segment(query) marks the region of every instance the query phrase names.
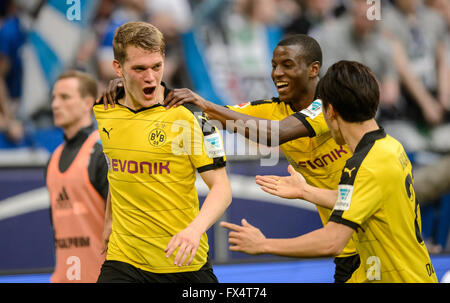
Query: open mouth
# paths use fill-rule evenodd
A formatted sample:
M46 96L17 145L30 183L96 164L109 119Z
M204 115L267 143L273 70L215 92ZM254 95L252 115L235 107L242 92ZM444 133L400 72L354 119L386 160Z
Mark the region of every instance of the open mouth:
M154 93L155 89L155 87L147 87L143 89L143 91L144 95L149 96L150 96Z
M278 81L280 82L276 82L275 84L278 90L283 89L288 87L289 83L288 82Z

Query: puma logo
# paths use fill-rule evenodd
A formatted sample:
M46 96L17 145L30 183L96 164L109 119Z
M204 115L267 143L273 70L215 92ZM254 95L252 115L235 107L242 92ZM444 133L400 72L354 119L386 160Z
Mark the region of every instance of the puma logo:
M108 137L109 140L110 138L110 131L114 128L110 128L109 130L106 130L106 128L103 128L102 131L106 133Z
M344 173L348 173L349 177L351 178L353 170L357 169L356 168L356 167L351 168L353 169L348 169L346 166L344 169Z

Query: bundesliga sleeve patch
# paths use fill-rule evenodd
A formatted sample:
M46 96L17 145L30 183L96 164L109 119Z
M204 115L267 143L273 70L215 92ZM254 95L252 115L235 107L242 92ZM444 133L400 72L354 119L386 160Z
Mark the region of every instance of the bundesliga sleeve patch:
M215 132L209 135L205 136L204 135L204 140L205 148L207 152L209 158L214 158L221 157L225 156L225 152L223 146L220 136L218 132Z
M244 108L248 106L249 104L250 106L250 102L245 102L247 103L242 103L232 106L235 108Z
M338 185L338 199L335 205L334 210L345 211L349 209L353 192L353 185Z
M301 111L300 112L306 116L310 117L312 119L316 118L322 111L322 101L318 99L318 100L313 101L311 105L305 109L304 109Z

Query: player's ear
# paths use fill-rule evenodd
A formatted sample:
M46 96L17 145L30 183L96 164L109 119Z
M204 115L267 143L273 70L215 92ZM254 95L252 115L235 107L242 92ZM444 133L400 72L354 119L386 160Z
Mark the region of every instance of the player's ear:
M84 98L84 101L90 110L93 107L95 103L95 99L93 97L89 96L88 96Z
M336 119L336 112L332 104L328 103L329 104L324 105L323 111L326 116L330 122L335 119Z
M94 97L88 96L82 98L82 102L83 106L87 112L91 112L93 107L95 103L95 101Z
M332 104L329 104L331 113L330 112L332 119L336 120L338 117L339 116L340 116L338 112L335 109Z
M319 74L321 65L320 62L316 61L315 61L309 65L309 67L308 74L309 78L314 78L318 76Z
M330 103L328 103L327 106L327 111L329 112L330 116L334 118L336 114L336 113L332 104Z
M122 67L119 61L115 59L114 58L112 65L113 63L113 67L118 77L123 77L122 68Z

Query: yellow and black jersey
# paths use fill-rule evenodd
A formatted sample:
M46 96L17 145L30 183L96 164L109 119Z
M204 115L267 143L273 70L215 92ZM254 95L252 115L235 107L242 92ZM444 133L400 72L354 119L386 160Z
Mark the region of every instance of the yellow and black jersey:
M194 105L181 106L167 110L159 104L154 106L135 111L119 104L113 108L105 110L103 105L94 105L94 112L98 125L105 155L109 166L108 178L110 186L113 221L112 232L108 246L107 259L125 262L144 270L157 273L167 273L198 270L206 263L209 250L207 236L203 234L196 256L190 266L177 267L173 264L176 251L171 258L166 258L164 250L172 237L189 225L199 212L199 202L195 185L196 171L201 172L226 166L222 140L217 130L208 123L204 114Z
M330 220L339 223L347 225L355 230L353 237L364 271L359 271L360 276L357 280L367 282L438 282L421 234L420 209L413 189L412 166L401 144L387 134L381 129L366 134L358 144L353 155L346 163L339 186L339 196Z
M334 140L323 116L321 100L316 100L306 109L296 112L289 103L285 103L277 98L273 98L270 100L264 100L249 102L227 107L235 111L258 118L273 120L282 120L288 116L292 115L299 119L309 131L309 137L298 138L280 145L281 150L291 165L299 172L303 175L308 183L319 188L330 189L337 189L341 174L343 168L347 159L351 157L351 153L347 146L339 146ZM324 225L327 223L331 213L330 209L317 206L319 214ZM344 257L355 255L356 251L351 240L339 257Z

